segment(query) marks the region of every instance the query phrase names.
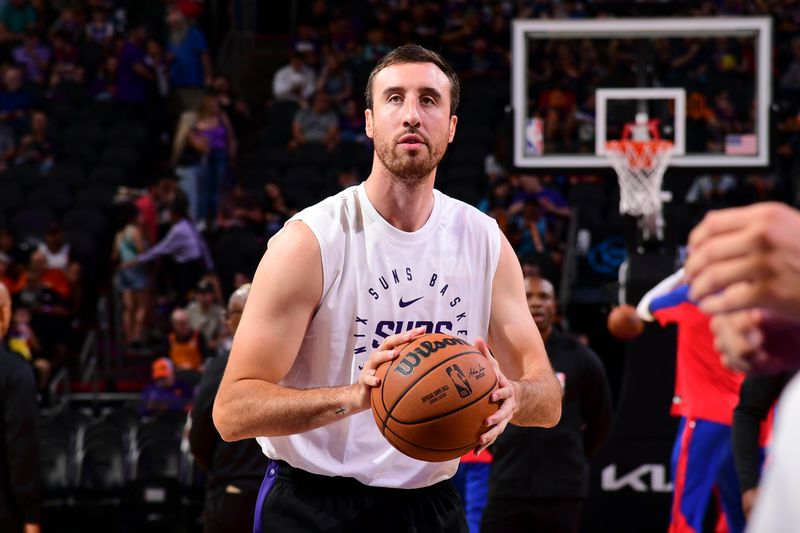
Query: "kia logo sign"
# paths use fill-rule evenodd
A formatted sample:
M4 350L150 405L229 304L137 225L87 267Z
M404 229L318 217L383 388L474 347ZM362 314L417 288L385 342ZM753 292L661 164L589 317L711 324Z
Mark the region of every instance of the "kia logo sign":
M666 493L672 492L673 488L672 483L668 481L667 467L661 464L644 464L619 477L616 464L610 464L603 469L601 475L601 487L603 491L614 492L629 488L636 492L645 493L649 492Z

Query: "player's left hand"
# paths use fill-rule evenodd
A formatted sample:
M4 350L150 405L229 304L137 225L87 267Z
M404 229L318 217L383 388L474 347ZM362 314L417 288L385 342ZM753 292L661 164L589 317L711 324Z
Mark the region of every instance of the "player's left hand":
M479 444L474 451L476 456L493 443L505 429L512 418L516 409L515 391L512 384L501 371L498 363L491 353L484 339L479 337L475 340L474 344L487 359L493 368L498 380L498 388L491 394L490 401L500 403L499 410L486 419L485 423L490 429L480 437Z

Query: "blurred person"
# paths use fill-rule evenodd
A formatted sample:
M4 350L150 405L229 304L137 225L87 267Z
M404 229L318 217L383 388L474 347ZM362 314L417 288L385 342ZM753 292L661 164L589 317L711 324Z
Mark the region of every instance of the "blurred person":
M40 533L41 495L39 481L39 445L37 425L38 415L34 377L29 366L17 355L9 352L0 342L0 405L2 409L0 424L4 451L0 456L0 530L11 533ZM9 292L0 284L0 341L3 340L9 327L11 306Z
M191 429L189 435L191 450L196 462L208 473L205 505L203 515L204 533L226 532L238 532L252 529L258 491L268 462L254 439L231 443L223 441L215 427L212 418L213 403L230 354L226 351L209 361L199 384L191 414ZM231 336L235 334L250 288L249 283L239 287L230 297L227 308L227 321Z
M119 270L115 280L117 289L121 292L122 302L122 328L126 342L133 346L139 346L144 339L146 312L146 308L149 299L150 275L145 265L141 264ZM116 233L112 250L112 261L126 262L145 252L148 244L139 223L139 213L133 204L128 203L117 207L121 224L120 230Z
M355 98L349 98L344 103L339 127L341 140L347 142L355 142L372 150L372 142L365 132L365 120L363 111L358 104Z
M167 358L158 358L151 364L151 382L144 389L141 394L139 411L141 416L149 416L168 411L188 411L191 405L193 394L189 386L176 378L174 363Z
M66 276L73 305L73 309L77 310L80 306L80 302L82 290L81 282L82 266L72 255L70 245L66 242L63 229L59 223L54 222L47 229L44 235L44 240L36 250L44 256L46 264L46 268L52 271L57 270L63 272Z
M3 251L0 251L0 284L4 285L9 292L15 284L13 277L13 262L11 257Z
M285 195L280 185L272 182L267 182L263 188L263 195L261 199L261 204L264 215L264 219L266 227L265 230L268 238L277 233L283 226L287 220L297 212L297 210L290 200Z
M115 31L114 24L109 20L108 13L108 9L103 5L97 5L92 7L90 20L86 23L85 30L85 37L88 42L95 43L104 47L108 47L115 36Z
M12 56L15 63L24 69L25 79L29 82L41 86L46 80L46 76L52 56L49 47L41 43L38 31L33 28L26 33L23 44L14 49Z
M76 44L80 42L84 32L83 15L78 9L70 5L65 5L60 8L57 17L50 28L49 35L51 37L59 33L65 35L70 42Z
M246 128L250 119L250 110L246 102L232 91L229 79L223 76L216 76L212 83L212 90L217 99L220 110L228 116L235 132L239 134Z
M684 269L679 269L647 292L637 306L637 313L642 320L649 321L657 320L663 327L672 322L678 326L675 385L671 415L681 417L672 453L671 466L674 488L670 532L685 531L687 527L700 533L706 512L714 493L718 493L728 528L731 533L744 531L745 522L732 448L732 431L733 411L739 400L740 389L744 376L724 367L715 345L709 317L688 296L689 288L685 281Z
M141 111L148 98L148 87L155 78L153 71L145 64L146 51L145 46L147 39L147 28L143 25L134 25L128 31L127 37L118 56L117 84L115 94L116 99L120 102L135 107L127 110L133 115Z
M292 137L287 148L293 150L306 143L317 143L332 151L339 142L339 118L331 106L330 99L323 93L315 93L313 100L313 104L310 108L298 110L294 118L292 128Z
M187 214L187 203L185 199L181 198L175 200L169 209L170 213L171 225L169 230L162 240L144 252L122 263L119 268L124 269L152 261L163 256L172 257L171 270L172 285L175 290L178 305L184 305L188 296L189 291L194 288L206 270L211 271L214 265L207 244Z
M67 355L67 345L70 338L70 324L73 318L73 298L72 287L65 272L57 268L51 269L47 268L47 259L40 250L32 252L27 266L22 272L12 292L17 303L30 309L33 314L32 326L38 335L44 356L48 358L54 368L59 368L63 363Z
M237 140L233 129L227 116L219 107L217 100L213 94L208 93L203 95L197 109L197 119L189 133L191 143L201 154L201 170L197 175L198 181L197 185L198 207L198 222L211 227L215 221L219 206L220 196L226 181L230 164L235 160L237 152Z
M207 144L191 134L198 119L198 114L196 110L183 112L178 119L172 145L170 163L179 179L179 186L187 197L190 216L195 220L200 220L199 189L200 174L204 171L203 159Z
M198 332L203 336L204 344L209 354L213 354L217 352L220 340L224 332L225 320L225 311L223 307L215 302L215 288L209 281L201 281L195 291L194 299L187 307L186 311L191 329Z
M296 103L302 107L305 107L315 91L315 82L316 76L313 70L307 66L302 56L296 53L291 53L288 64L277 70L273 78L273 94L276 100L281 101L291 101Z
M163 49L160 43L155 38L149 38L146 42L145 49L146 53L143 62L150 69L154 76L153 85L154 101L162 101L169 95L170 91L169 67L164 55Z
M30 131L21 138L21 139L14 158L14 164L20 165L29 164L36 165L42 174L48 174L54 163L54 148L49 128L49 121L45 112L40 110L36 110L31 112L30 125Z
M27 124L27 113L31 108L33 104L33 96L31 92L24 87L22 71L16 67L7 67L3 74L3 88L0 92L0 122L7 124L12 128L17 135L21 134Z
M769 202L711 212L692 231L689 238L690 255L685 265L691 287L690 294L705 312L713 314L712 326L716 342L729 366L751 372L772 373L800 368L797 346L800 342L800 277L796 266L800 261L800 248L797 237L800 232L800 212L783 204ZM797 421L800 416L800 382L796 376L787 386L782 395L776 418L773 443L748 530L755 533L774 531L793 531L800 528L800 508L796 505L795 496L799 491L800 467L796 452L800 444L800 433Z
M41 356L41 345L32 325L33 316L30 310L24 306L16 306L13 310L9 329L6 336L7 340L6 344L9 350L22 356L35 370L37 389L44 396L47 392L46 388L52 369L52 365L46 358Z
M316 91L324 93L328 97L335 107L342 108L345 101L352 97L353 91L353 84L352 75L346 66L341 55L331 51L327 56L316 83Z
M205 87L210 87L212 79L212 68L206 40L202 31L195 25L188 22L180 10L172 9L167 16L167 23L169 32L167 43L167 58L170 65L170 84L178 101L179 113L196 107Z
M528 428L511 425L499 436L492 449L493 459L488 485L488 499L481 524L481 531L511 533L518 531L577 532L580 528L581 511L589 492L589 462L605 443L611 431L612 417L610 386L601 360L592 350L554 327L557 314L555 290L549 280L536 276L526 276L524 280L529 310L544 341L548 356L561 385L564 396L561 420L553 429Z
M717 207L722 206L729 201L730 193L736 190L738 186L735 177L730 174L718 174L703 174L695 178L685 196L686 203L691 204L706 204L713 207Z
M257 199L251 191L245 189L239 185L235 185L223 198L220 207L216 223L218 228L223 231L238 228L250 229L255 233L262 234L264 218L263 213Z
M202 371L206 352L206 346L202 334L191 327L189 315L185 308L176 308L171 315L172 331L168 334L169 352L169 358L177 370Z
M21 41L25 33L36 25L38 17L37 12L28 0L9 0L0 12L0 43Z
M111 55L105 58L97 70L93 79L87 88L88 94L96 101L103 101L107 102L115 99L119 61L116 56Z

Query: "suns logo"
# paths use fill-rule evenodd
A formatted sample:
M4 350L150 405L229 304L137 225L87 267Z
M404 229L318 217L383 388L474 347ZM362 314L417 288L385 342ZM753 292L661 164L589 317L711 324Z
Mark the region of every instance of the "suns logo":
M430 273L417 280L411 267L392 270L388 275L380 275L375 278L376 283L368 288L367 292L371 300L380 303L379 307L385 314L387 299L391 299L389 305L395 310L390 317L381 317L377 310L365 309L358 312L354 318L355 328L354 336L356 340L353 354L360 360L359 369L372 351L378 348L387 337L419 327L425 327L427 333L444 333L465 338L469 335L466 305L461 296L438 273ZM399 320L395 318L404 315L414 314L425 318Z

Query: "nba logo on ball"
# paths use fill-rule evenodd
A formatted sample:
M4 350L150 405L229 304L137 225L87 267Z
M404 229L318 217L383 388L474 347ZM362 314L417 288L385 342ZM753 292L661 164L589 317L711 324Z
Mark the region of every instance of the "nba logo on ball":
M472 394L472 388L467 381L466 376L459 366L457 364L453 364L446 369L446 371L456 388L461 398L465 398L471 394Z
M543 120L539 118L529 118L525 128L525 151L527 156L540 156L544 153L543 130Z

